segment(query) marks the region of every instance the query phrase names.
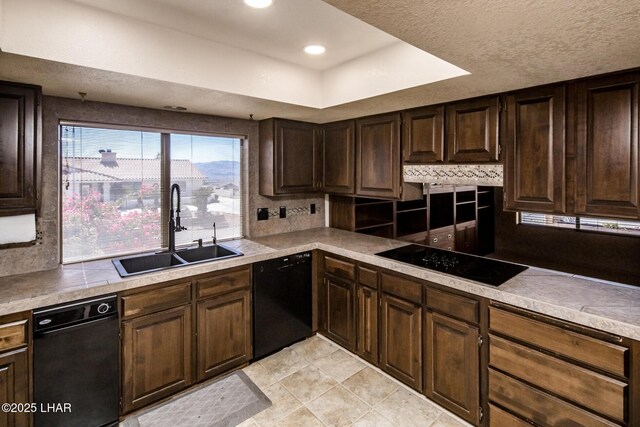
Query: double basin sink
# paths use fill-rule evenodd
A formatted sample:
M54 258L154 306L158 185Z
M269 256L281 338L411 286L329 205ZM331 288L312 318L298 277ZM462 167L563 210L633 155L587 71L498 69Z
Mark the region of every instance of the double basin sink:
M218 244L213 245L179 250L173 252L164 252L120 258L112 261L120 276L124 277L151 272L216 260L231 258L244 255L242 253Z

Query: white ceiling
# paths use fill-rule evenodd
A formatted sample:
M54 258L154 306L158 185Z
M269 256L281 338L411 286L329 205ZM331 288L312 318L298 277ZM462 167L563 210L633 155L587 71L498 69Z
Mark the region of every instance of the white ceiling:
M301 103L294 100L301 94L317 100L324 84L318 70L327 75L339 66L318 63L304 64L295 59L297 48L277 47L264 36L249 36L249 29L222 44L214 33L230 22L243 22L243 28L248 28L253 10L224 18L222 13L205 9L219 0L111 0L78 0L73 4L95 12L97 1L121 17L99 31L86 20L65 21L69 25L60 25L61 17L50 24L44 20L56 13L52 6L70 2L63 0L0 0L0 49L0 79L42 84L45 94L73 97L80 91L88 92L89 99L155 108L166 104L185 105L193 112L245 118L252 113L257 119L275 116L319 122L325 122L443 102L544 84L640 66L640 0L453 0L328 0L324 1L422 50L427 51L466 70L472 74L427 84L416 83L406 70L413 67L369 68L367 88L379 86L373 77L392 73L405 88L384 91L366 99L350 98L318 107L312 100ZM237 92L211 84L219 79L212 65L220 56L198 56L194 46L210 48L217 43L248 53L242 59L258 60L257 65L232 69L245 92ZM33 29L56 25L64 30L73 25L76 32L67 34L72 42L59 58L51 57L45 41L56 31L43 31L41 38ZM335 61L342 67L370 56L386 57L388 63L400 61L392 52L396 45L392 43L376 50L374 39L369 45L369 36L361 36L354 41L372 50L367 55L345 62ZM108 38L109 33L135 35L130 24L138 25L143 21L161 46L145 45L132 37ZM34 5L23 17L25 23L9 21L7 5ZM168 47L184 57L179 69L161 58L167 51ZM355 84L334 79L330 87L337 87L336 94L347 93ZM296 30L300 18L288 18L286 32ZM223 22L213 28L207 25L210 12ZM85 39L104 43L100 56ZM313 0L289 0L295 5L306 5ZM301 37L293 39L298 47L307 41ZM258 47L254 52L245 47L247 43ZM312 20L301 29L314 28ZM220 4L232 5L231 0L220 0ZM288 0L274 0L274 5L281 4ZM152 70L140 70L145 65Z
M325 70L395 43L398 39L319 0L275 0L271 7L256 9L247 6L240 0L73 0L73 1L201 37L205 39L247 50L316 70ZM327 53L317 56L304 54L303 49L307 44L323 44L327 49Z

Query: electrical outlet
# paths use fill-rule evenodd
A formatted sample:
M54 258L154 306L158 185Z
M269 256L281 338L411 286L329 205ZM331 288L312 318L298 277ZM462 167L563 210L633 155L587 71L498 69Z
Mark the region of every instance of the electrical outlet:
M269 213L268 208L258 208L257 211L257 220L259 221L264 220L268 220L269 218Z
M314 204L310 204L310 214L315 214L316 212L316 205Z
M286 208L285 206L281 206L279 209L279 217L282 218L286 218Z

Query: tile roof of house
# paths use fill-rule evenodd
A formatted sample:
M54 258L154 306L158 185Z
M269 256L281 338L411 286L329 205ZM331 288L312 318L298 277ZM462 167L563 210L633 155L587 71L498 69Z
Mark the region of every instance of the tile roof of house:
M84 182L114 182L147 180L160 180L161 172L161 164L160 159L117 158L115 162L103 162L101 157L68 157L69 170L67 171L63 163L63 175L69 175L68 179L73 179L74 175L79 174L78 179ZM177 159L171 161L171 170L172 180L197 180L208 178L188 160Z

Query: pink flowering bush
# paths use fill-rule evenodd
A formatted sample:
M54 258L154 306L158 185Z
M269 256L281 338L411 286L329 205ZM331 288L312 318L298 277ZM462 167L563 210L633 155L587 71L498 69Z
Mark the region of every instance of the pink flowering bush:
M82 197L75 193L65 198L62 206L63 224L64 256L65 260L82 257L87 258L140 249L148 249L160 247L161 227L161 218L159 209L143 206L137 209L121 211L119 208L120 202L102 202L100 192L88 190ZM137 197L145 197L153 192L152 188L143 186Z

